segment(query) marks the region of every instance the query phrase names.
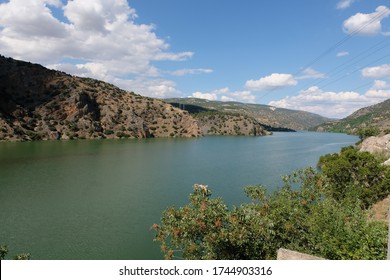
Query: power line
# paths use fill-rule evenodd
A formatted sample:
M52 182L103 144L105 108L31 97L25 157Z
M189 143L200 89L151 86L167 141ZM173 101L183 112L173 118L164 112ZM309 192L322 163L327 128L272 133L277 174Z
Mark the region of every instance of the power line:
M383 15L388 11L384 9L383 11L379 13L362 26L361 27L354 30L342 39L329 48L303 67L302 70L300 70L294 74L294 76L298 75L300 73L304 70L308 68L336 49L347 41L354 35L358 33L368 26L370 25L383 16Z
M324 88L349 76L367 67L384 59L388 57L390 57L390 53L389 53L365 65L355 70L350 73L348 73L341 77L335 80L331 81L326 84L322 86Z
M340 73L348 68L353 66L371 56L386 48L390 47L390 44L388 44L384 45L379 48L375 49L377 47L390 40L390 37L389 37L385 39L367 49L355 56L349 60L339 65L330 71L324 73L324 76L327 77L331 75L331 74L336 75ZM320 78L316 78L313 82L309 82L302 86L301 90L306 87L310 85L313 86L317 86L323 83L325 80ZM363 56L363 55L367 53L369 53L367 55ZM347 75L342 75L345 76L349 76ZM340 80L340 77L339 79L336 80ZM361 68L358 69L361 70Z
M372 18L366 23L360 27L355 29L339 41L320 54L298 71L293 74L293 77L295 77L316 63L324 57L335 50L361 31L382 17L388 11L385 9L380 12ZM386 41L390 39L390 38L386 38L372 47L365 51L364 51L354 58L354 59L365 53ZM273 92L279 88L275 87L262 95L259 99L262 99ZM332 82L327 84L328 85L332 83L336 82L346 77L346 75ZM328 72L330 73L343 66L345 63ZM371 55L371 54L358 61L359 62L364 59ZM349 66L342 69L343 70L355 64L349 65ZM387 45L374 52L378 51L389 45ZM380 60L388 56L387 55L379 59ZM356 70L358 71L362 69ZM355 73L356 71L352 72ZM348 76L351 74L347 75Z

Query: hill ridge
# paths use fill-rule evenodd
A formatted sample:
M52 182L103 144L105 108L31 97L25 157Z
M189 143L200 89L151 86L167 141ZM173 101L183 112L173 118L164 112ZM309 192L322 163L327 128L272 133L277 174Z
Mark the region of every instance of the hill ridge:
M264 126L270 129L275 128L291 130L305 130L330 120L331 119L316 114L304 111L287 109L261 104L254 104L231 101L224 102L220 101L213 101L202 99L194 98L174 98L164 99L164 101L186 110L187 110L191 113L197 113L207 111L213 111L226 113L239 114L253 118Z
M354 112L350 115L340 120L336 121L326 122L314 127L310 130L318 131L341 132L343 133L358 134L360 129L372 128L370 129L377 128L379 133L388 133L390 130L390 99L385 100L385 101L366 107L360 109Z
M111 84L94 79L72 76L63 72L48 69L38 64L13 59L0 56L0 140L16 141L50 139L76 139L123 138L170 137L194 137L201 136L201 131L195 119L186 112L159 100L141 96L121 89Z

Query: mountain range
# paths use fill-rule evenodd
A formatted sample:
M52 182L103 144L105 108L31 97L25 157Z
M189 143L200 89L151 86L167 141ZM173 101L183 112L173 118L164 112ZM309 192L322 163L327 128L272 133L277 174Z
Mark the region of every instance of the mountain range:
M0 56L0 140L18 141L48 139L68 139L125 138L166 137L194 137L201 136L201 131L196 120L186 112L159 100L145 97L118 88L110 84L97 80L72 76L62 72L47 69L40 65Z
M214 101L192 98L179 98L160 100L142 96L135 93L123 90L111 84L98 80L73 76L60 71L50 70L38 64L7 58L0 55L0 140L17 141L61 139L137 138L158 137L198 137L204 135L252 135L256 136L267 135L274 131L307 130L314 127L315 131L329 131L354 133L361 127L374 126L390 131L390 100L359 110L343 120L335 121L309 112L285 109L266 105Z
M259 104L250 104L235 102L230 102L212 101L203 99L191 98L173 98L171 99L165 99L164 101L193 113L210 112L218 112L228 114L237 114L253 118L269 130L277 131L300 130L307 130L312 127L331 120L319 115L303 111L280 108Z
M358 134L359 129L372 128L377 128L379 132L385 133L386 134L390 132L390 98L382 102L368 107L362 108L356 111L347 117L343 119L335 121L329 121L314 127L310 130L320 131L337 132L353 134Z

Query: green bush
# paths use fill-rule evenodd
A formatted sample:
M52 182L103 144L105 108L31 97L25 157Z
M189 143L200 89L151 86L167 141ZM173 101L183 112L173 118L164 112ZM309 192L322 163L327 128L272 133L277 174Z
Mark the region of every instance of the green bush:
M387 227L384 223L368 221L365 211L361 208L359 198L353 197L337 200L328 194L326 178L312 169L306 169L292 174L284 178L285 184L281 189L268 195L264 187L258 186L247 187L245 191L252 201L230 209L225 205L221 198L211 198L211 191L204 185L195 185L188 205L179 208L171 207L163 212L160 225L155 224L151 227L157 231L155 240L161 242L161 249L167 259L175 257L189 259L275 259L277 250L282 247L331 259L385 259L387 246Z
M380 134L380 129L377 127L369 127L367 128L360 128L357 130L357 134L361 140L363 140L371 136L376 136Z
M327 187L331 194L335 199L340 200L350 196L356 196L362 201L364 209L386 197L390 192L390 168L382 164L380 160L368 152L362 152L352 147L343 148L340 153L322 156L319 161L319 167L326 178L328 182Z
M5 260L8 253L9 252L7 246L3 245L0 245L0 260ZM22 253L17 255L12 259L17 260L29 260L31 256L29 253Z

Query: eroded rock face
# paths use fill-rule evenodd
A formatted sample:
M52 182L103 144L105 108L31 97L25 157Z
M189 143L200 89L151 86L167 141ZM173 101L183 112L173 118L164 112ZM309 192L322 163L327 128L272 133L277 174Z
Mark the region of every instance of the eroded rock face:
M201 132L195 119L186 112L172 106L162 101L142 96L122 90L110 84L93 79L74 77L58 71L49 70L39 65L11 59L0 56L0 140L18 141L32 140L118 138L173 137L194 137L201 136Z
M385 135L380 137L377 137L373 136L366 139L362 142L361 149L362 151L366 151L371 153L382 152L390 152L390 134Z
M382 154L388 157L389 157L389 159L383 164L390 165L390 133L386 135L378 137L373 136L366 139L362 142L360 150L362 151L366 151L371 153Z

